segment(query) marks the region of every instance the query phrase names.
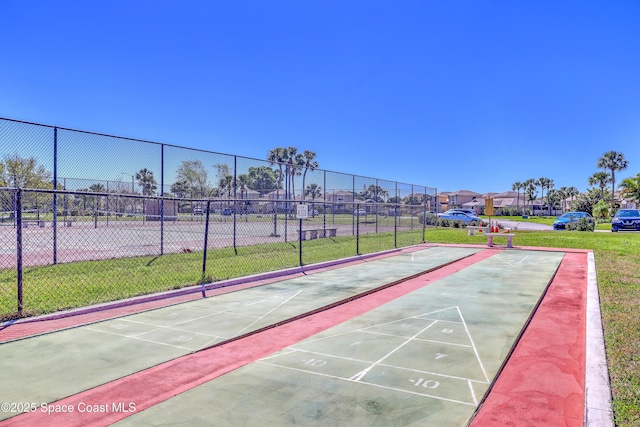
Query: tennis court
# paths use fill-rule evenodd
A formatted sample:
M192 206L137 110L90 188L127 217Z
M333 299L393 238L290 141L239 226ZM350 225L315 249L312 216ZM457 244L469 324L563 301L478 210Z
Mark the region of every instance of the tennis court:
M464 425L472 419L551 284L567 254L562 251L510 250L425 245L388 256L250 287L153 310L0 344L0 357L11 370L3 379L0 402L34 403L36 410L22 415L7 410L0 414L9 424L24 425L47 420L72 425L105 425L118 421L123 425L207 424L216 419L216 425ZM73 413L54 413L72 407ZM575 362L584 368L584 359Z

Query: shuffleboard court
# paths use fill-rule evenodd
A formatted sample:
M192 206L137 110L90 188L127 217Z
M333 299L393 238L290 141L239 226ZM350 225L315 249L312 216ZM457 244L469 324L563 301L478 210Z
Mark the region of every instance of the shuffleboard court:
M415 276L482 251L477 248L432 247L427 249L317 273L180 304L39 336L10 341L0 345L0 359L3 365L12 368L3 370L3 386L0 390L0 402L31 402L39 405L48 404L159 364L251 332L360 295L406 278ZM10 412L1 412L0 421L18 414Z
M214 420L219 426L258 425L299 425L312 426L343 425L418 426L432 425L443 426L467 424L505 361L563 259L564 252L499 251L492 256L329 329L122 420L118 425L161 425L169 421L187 425L204 425Z

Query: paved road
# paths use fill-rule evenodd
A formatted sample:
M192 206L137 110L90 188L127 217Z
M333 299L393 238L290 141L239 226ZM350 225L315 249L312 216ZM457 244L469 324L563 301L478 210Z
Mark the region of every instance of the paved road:
M523 230L531 230L542 231L553 230L553 227L551 225L541 224L530 222L523 221L521 222L510 220L498 220L498 223L502 225L506 228L509 228Z

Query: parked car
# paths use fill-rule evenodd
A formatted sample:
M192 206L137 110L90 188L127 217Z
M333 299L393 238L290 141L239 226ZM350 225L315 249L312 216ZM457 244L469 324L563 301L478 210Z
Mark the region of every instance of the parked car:
M584 218L588 218L590 222L594 222L593 217L589 214L585 212L566 212L556 219L553 224L553 230L562 230L566 229L566 225L570 223L577 223L579 219Z
M611 228L611 232L617 232L620 230L631 230L640 231L640 210L636 209L619 209L616 213L612 219Z
M470 209L460 209L454 208L456 209L450 209L444 212L444 214L450 214L454 212L462 212L472 216L477 216L477 214L474 210Z
M194 207L193 210L192 215L203 215L203 211L202 207Z
M400 208L396 207L397 208L389 208L385 214L389 216L400 216L401 212Z
M457 220L461 220L464 224L473 226L482 225L482 220L478 217L474 215L470 215L464 212L460 211L447 211L444 213L438 214L439 219Z
M353 214L355 215L353 216L366 216L367 214L366 210L364 209L356 209Z

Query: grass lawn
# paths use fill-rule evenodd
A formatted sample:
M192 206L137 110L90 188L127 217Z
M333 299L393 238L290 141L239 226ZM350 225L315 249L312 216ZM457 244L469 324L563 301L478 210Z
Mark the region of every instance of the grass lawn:
M238 248L238 254L231 249L209 250L204 276L202 253L169 254L155 257L144 257L64 264L52 266L28 268L24 273L26 311L30 314L44 313L197 284L204 277L209 280L219 280L297 266L299 262L299 249L296 242ZM613 406L616 426L640 426L640 316L638 309L640 302L640 233L599 233L568 231L518 231L514 241L515 246L530 246L593 249L595 257L603 320L605 340L613 398ZM355 237L339 237L305 241L304 246L303 263L309 264L356 255ZM362 254L415 244L422 242L422 229L400 233L396 239L392 232L360 236L358 252ZM3 269L0 273L0 319L15 316L16 271ZM436 243L484 243L481 236L469 236L465 229L431 228L426 231L426 241ZM554 218L534 217L531 221L551 224ZM354 219L345 217L339 219L347 222ZM512 217L519 222L525 221L520 217Z

